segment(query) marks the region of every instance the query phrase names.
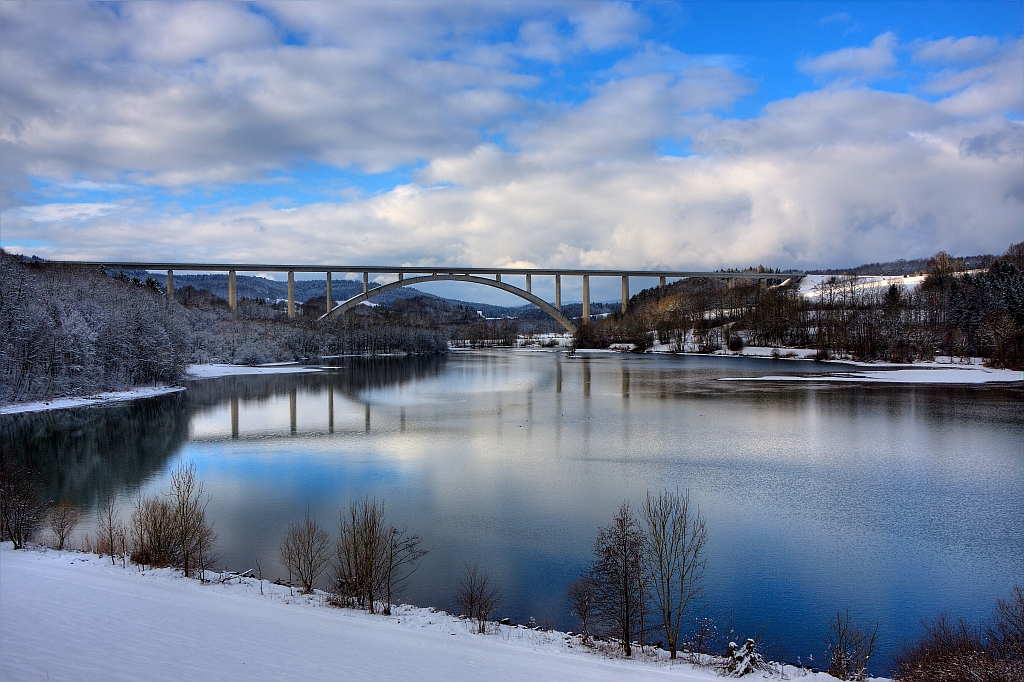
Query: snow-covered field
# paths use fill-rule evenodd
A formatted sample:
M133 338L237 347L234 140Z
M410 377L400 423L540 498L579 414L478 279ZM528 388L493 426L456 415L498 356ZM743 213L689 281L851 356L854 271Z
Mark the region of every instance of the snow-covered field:
M185 387L175 386L161 386L137 388L125 391L101 393L92 396L57 398L47 401L40 401L7 405L0 407L0 414L11 414L73 408L121 402L158 396L185 390Z
M487 635L473 634L468 623L442 612L403 605L390 617L327 606L321 593L306 598L277 585L250 578L203 584L167 569L142 572L135 567L122 568L94 555L33 549L13 551L9 542L0 546L0 678L7 681L70 680L365 680L511 680L536 681L666 680L696 682L720 679L712 671L663 660L629 661L596 654L565 633L492 625ZM824 682L835 678L788 667L746 676L745 680L796 679Z

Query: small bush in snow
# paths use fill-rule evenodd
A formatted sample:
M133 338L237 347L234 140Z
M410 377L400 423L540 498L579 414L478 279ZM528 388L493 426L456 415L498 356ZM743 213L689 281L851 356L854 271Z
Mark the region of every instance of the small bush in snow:
M868 662L874 650L877 637L877 623L870 633L863 631L851 622L848 610L837 612L835 616L829 623L829 633L825 642L830 661L827 672L838 679L862 681L866 678Z
M741 647L734 642L729 642L727 652L718 665L718 672L724 676L741 677L767 667L762 657L757 651L757 645L754 639L748 638Z
M466 616L477 621L479 634L485 634L488 616L495 608L502 595L502 591L485 570L480 569L478 563L466 566L463 572L459 577L455 600Z
M327 532L320 527L316 519L307 509L303 520L291 523L280 549L282 561L289 573L299 579L303 593L307 594L312 592L315 581L328 565L329 558L328 547L329 537Z
M1018 585L1009 600L1000 600L997 605L994 621L986 628L975 627L962 620L955 621L944 615L925 625L926 632L919 640L899 653L895 661L895 679L901 682L959 682L963 680L982 682L1019 682L1024 679L1024 590Z
M81 514L75 505L70 500L65 499L49 511L47 516L48 526L54 537L58 550L63 550L69 537L81 520Z

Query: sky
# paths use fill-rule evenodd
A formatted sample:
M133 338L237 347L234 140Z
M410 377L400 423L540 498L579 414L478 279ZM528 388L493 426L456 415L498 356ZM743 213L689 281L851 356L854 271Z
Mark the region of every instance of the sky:
M1024 3L1019 1L897 2L536 2L36 3L0 1L0 247L49 258L516 267L715 269L756 265L808 269L932 255L998 253L1024 237Z

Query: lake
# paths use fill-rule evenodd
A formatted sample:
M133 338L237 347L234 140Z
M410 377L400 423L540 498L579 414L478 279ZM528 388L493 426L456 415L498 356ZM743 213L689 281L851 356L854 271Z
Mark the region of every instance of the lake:
M594 353L574 357L544 351L472 351L431 358L341 358L334 369L315 374L238 377L191 382L188 392L129 405L0 417L4 449L26 459L42 473L50 498L70 497L88 510L105 493L117 492L127 515L132 494L167 490L169 470L191 461L205 482L222 565L240 571L260 563L268 577L282 577L278 548L289 523L309 509L336 536L339 510L367 495L384 500L390 521L420 535L431 550L404 592L404 601L452 610L456 576L466 563L479 562L505 590L496 616L574 630L564 591L590 560L594 538L627 499L637 508L647 491L686 489L708 522L705 614L724 624L732 613L738 637L761 635L774 658L822 661L828 617L845 608L862 627L878 623L880 643L871 670L887 672L894 649L921 633L921 620L947 612L979 621L1024 578L1024 391L1018 386L947 386L719 381L724 378L850 370L839 364L760 359Z

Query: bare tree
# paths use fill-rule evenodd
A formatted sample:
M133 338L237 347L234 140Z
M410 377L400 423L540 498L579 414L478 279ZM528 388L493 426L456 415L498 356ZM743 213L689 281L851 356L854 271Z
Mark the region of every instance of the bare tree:
M132 502L133 510L130 521L132 550L131 557L133 563L155 567L165 567L179 564L176 553L174 513L170 502L157 496L143 497L139 495Z
M49 528L55 537L58 550L63 550L68 538L80 522L81 515L77 507L68 499L64 499L60 503L50 510L47 517Z
M385 546L385 553L382 563L382 578L384 605L384 615L390 615L395 593L404 581L408 579L417 569L420 561L430 551L422 548L422 539L417 535L408 535L406 527L400 530L392 526L388 531Z
M407 528L398 529L387 522L384 502L368 497L351 503L348 511L339 514L339 535L336 543L335 582L338 592L349 601L371 612L375 612L377 600L383 601L383 614L389 615L398 590L403 582L417 569L421 558L430 551L422 548L422 539L417 535L409 535Z
M481 569L476 561L472 566L467 564L458 579L455 600L465 616L476 620L478 624L478 633L485 634L487 618L497 605L501 598L502 591L485 570Z
M327 532L321 528L315 518L307 507L303 520L291 523L281 547L282 560L289 572L299 578L304 594L312 592L315 581L327 566L329 558L328 547L329 537Z
M665 636L672 660L677 657L680 625L688 615L693 605L703 597L703 581L706 564L704 548L707 538L706 522L698 510L691 510L688 491L681 494L677 492L663 491L654 497L648 492L642 512L646 527L646 552L650 591L661 620L660 626Z
M585 645L589 642L589 632L588 623L595 596L596 588L593 580L588 574L578 577L571 582L567 591L567 597L573 613L580 621L582 641Z
M644 551L644 536L635 517L629 507L629 503L625 501L610 525L600 529L594 548L595 560L591 572L595 587L595 598L593 602L593 612L597 619L611 629L620 641L626 658L632 656L632 642L634 638L643 636L643 622L646 609L646 597L643 580L645 560Z
M45 506L40 496L41 486L35 473L23 465L13 462L6 455L0 454L0 538L12 540L14 549L21 549L31 538L43 517Z
M207 524L205 511L209 500L204 495L204 483L197 479L194 463L180 466L172 472L169 497L173 513L173 523L176 552L181 561L184 575L191 577L198 570L202 570L200 556L205 554L208 559L212 550L212 544L215 537L211 527Z
M116 562L116 557L119 546L123 546L121 539L126 533L126 529L120 519L121 510L114 495L110 494L103 498L96 510L97 528L97 551L100 555L109 554L113 566Z
M351 502L347 515L343 510L339 515L339 534L336 545L335 584L341 595L372 613L375 609L375 602L381 591L384 556L390 540L384 519L383 502L367 497Z
M878 625L868 634L852 623L848 610L837 612L834 618L829 621L829 632L825 642L830 659L830 664L827 672L838 679L862 681L866 678L868 663L876 644Z

